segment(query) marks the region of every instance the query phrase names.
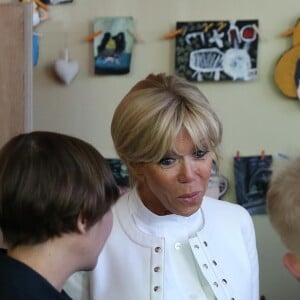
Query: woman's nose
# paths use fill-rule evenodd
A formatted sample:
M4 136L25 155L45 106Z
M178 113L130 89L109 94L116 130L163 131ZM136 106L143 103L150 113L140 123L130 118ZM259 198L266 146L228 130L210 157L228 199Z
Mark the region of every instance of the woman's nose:
M190 160L182 160L180 166L178 177L178 180L183 183L190 182L194 180L195 176L195 168L194 163Z

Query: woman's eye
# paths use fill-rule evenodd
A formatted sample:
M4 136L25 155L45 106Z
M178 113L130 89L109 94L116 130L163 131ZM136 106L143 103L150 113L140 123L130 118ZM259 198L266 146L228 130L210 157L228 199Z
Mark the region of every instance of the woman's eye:
M168 166L172 165L175 161L175 159L170 157L166 157L162 158L159 162L160 165L164 166Z
M195 158L200 159L204 157L209 151L198 150L194 152L193 155Z

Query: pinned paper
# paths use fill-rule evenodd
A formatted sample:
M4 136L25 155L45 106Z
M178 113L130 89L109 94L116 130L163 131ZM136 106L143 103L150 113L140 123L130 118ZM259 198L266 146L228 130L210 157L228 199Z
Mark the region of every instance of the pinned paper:
M94 42L94 59L95 67L94 65L95 74L126 74L130 72L130 67L133 47L137 38L134 34L133 17L100 17L96 19L94 26L94 33L89 36L86 40L90 42L91 38Z
M176 31L169 36L176 36L176 74L192 81L221 81L225 80L238 81L246 81L255 79L257 76L257 53L259 36L258 33L258 20L240 20L224 21L177 22Z

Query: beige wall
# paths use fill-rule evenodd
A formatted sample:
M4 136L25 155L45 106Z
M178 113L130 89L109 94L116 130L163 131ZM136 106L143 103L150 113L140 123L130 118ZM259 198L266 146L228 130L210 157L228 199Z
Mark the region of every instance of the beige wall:
M289 100L279 93L273 82L273 68L279 56L291 46L291 38L280 38L281 32L294 25L299 16L299 1L293 0L279 1L265 0L241 1L233 0L191 0L187 1L177 0L154 0L150 1L138 0L105 0L101 1L91 0L74 0L73 4L51 7L50 11L51 19L37 28L42 34L40 42L40 57L38 66L34 70L33 126L35 130L52 130L74 135L92 143L107 157L115 157L109 130L113 111L121 98L136 81L144 77L150 72L174 72L174 40L162 40L161 37L175 28L176 21L236 19L259 19L261 37L258 56L258 79L252 82L240 83L199 83L200 89L206 94L221 117L224 125L224 159L221 166L222 171L230 180L231 188L225 199L235 202L232 158L238 149L242 155L256 155L263 149L269 154L281 152L291 155L298 153L300 148L300 136L298 132L300 125L300 103L296 100ZM136 45L133 52L132 69L128 75L112 76L93 76L92 45L83 41L92 31L92 21L99 16L133 16L138 35L144 42ZM261 262L261 292L270 300L280 300L284 299L295 300L300 298L300 286L284 269L280 261L283 250L265 215L254 217L257 232L259 251ZM80 72L74 81L68 87L58 83L54 78L52 72L53 60L58 57L59 49L69 46L69 55L80 63Z

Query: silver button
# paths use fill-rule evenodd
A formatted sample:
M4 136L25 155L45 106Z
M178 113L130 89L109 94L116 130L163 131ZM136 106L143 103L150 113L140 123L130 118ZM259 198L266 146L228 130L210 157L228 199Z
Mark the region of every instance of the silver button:
M200 248L199 245L195 244L194 247L195 249L199 249Z
M222 283L225 284L227 284L227 280L226 279L222 279Z
M215 266L217 266L217 262L214 260L212 261Z
M160 272L160 267L158 266L156 267L154 267L154 272Z
M154 249L156 253L160 253L161 251L161 247L155 247L155 249Z
M208 265L206 264L201 265L204 267L202 268L208 269Z
M158 292L160 288L159 286L154 286L153 290L155 291L153 292Z
M176 250L180 250L182 246L180 242L176 242L178 243L175 243L174 247Z
M218 283L216 282L215 282L212 284L216 287L218 287Z
M205 240L203 243L206 248L208 245L208 244Z

